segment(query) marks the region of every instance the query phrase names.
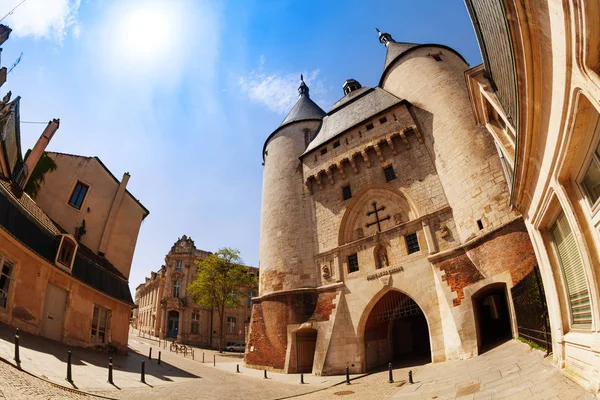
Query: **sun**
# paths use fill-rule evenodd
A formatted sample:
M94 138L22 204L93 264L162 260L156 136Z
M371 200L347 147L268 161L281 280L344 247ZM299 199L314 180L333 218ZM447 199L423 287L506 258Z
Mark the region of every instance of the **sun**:
M131 3L124 7L120 7L119 12L115 15L116 23L116 30L115 42L113 42L118 58L129 65L137 68L152 67L175 53L180 45L183 34L185 15L181 8L176 6L175 2L165 1L142 1Z

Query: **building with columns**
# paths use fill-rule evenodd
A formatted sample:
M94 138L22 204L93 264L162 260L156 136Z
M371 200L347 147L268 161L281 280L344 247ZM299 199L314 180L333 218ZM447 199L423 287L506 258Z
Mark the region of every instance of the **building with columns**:
M600 8L598 1L582 0L523 2L511 0L466 0L481 49L483 63L466 71L467 86L476 123L487 131L497 147L507 174L512 207L522 214L538 260L548 308L550 343L554 363L565 374L596 394L600 391ZM519 334L531 334L523 324L519 324Z
M342 96L327 113L311 99L309 89L300 76L299 99L284 120L266 139L263 150L264 165L260 239L260 293L254 302L245 361L248 366L292 373L311 372L318 375L365 372L391 362L436 362L473 357L518 334L518 321L533 312L544 314L544 307L532 311L514 306L514 291L537 277L536 258L521 214L512 208L506 172L491 135L474 121L464 75L469 66L458 52L444 45L397 42L390 34L378 32L382 50L382 73L377 87L363 87L355 78L344 81Z
M158 337L209 348L218 348L220 336L219 327L219 317L217 311L200 307L194 303L193 298L187 294L187 286L195 280L198 269L196 262L204 259L212 253L196 248L193 240L184 235L175 242L165 259L165 264L156 272L152 272L145 282L136 288L136 302L138 306L137 327L141 330ZM251 309L251 298L257 294L248 290L247 297L241 301L241 306L237 309L226 309L224 317L224 331L223 344L245 343L247 335ZM251 272L257 274L259 269L249 266Z

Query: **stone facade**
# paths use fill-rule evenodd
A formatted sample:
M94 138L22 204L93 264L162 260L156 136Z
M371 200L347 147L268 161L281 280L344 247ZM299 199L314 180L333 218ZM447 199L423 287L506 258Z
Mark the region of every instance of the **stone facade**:
M476 356L489 345L488 331L501 322L508 338L516 332L516 323L509 290L535 268L536 258L520 214L510 207L510 196L502 164L493 141L484 128L474 123L464 77L468 66L460 55L446 46L399 43L383 32L379 40L388 47L385 68L378 88L363 88L354 79L344 83L344 95L328 113L302 112L301 106L314 106L302 81L299 101L285 121L265 142L260 255L261 274L259 296L254 302L246 360L246 365L293 373L342 374L347 366L351 373L364 372L389 361L423 357L434 362Z
M507 0L489 1L469 0L467 4L478 36L484 63L467 71L466 76L472 107L477 123L487 130L500 152L509 178L513 207L522 214L538 260L548 306L553 360L561 371L595 393L600 391L600 203L598 196L600 185L600 27L600 9L597 1L579 0L560 1L554 0L532 3Z
M198 268L195 262L203 259L212 253L196 248L192 239L184 235L173 246L165 258L165 264L156 272L152 272L145 282L136 288L136 303L138 307L137 325L138 329L158 337L209 348L218 348L220 337L218 311L204 308L195 304L192 297L187 294L187 286L194 281ZM251 309L251 299L257 294L250 291L238 309L226 309L224 317L224 328L223 345L246 342ZM253 273L258 273L257 268L249 267Z

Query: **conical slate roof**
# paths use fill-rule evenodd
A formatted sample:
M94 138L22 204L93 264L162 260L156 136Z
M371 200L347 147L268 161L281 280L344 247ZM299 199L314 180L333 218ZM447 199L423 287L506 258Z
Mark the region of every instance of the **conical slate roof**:
M288 114L281 124L281 126L285 125L292 122L305 120L322 119L326 113L315 103L309 98L308 94L301 94L297 102Z
M384 70L391 64L396 57L408 50L419 45L414 43L398 42L389 42L386 47L387 47L387 52L385 61Z

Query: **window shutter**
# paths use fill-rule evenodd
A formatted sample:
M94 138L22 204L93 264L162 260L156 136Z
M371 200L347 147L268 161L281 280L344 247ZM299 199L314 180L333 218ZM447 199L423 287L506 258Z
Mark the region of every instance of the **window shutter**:
M568 291L573 325L581 325L590 326L592 321L591 312L590 299L582 261L577 247L575 239L565 216L562 213L552 229L552 234L554 242L556 246Z

